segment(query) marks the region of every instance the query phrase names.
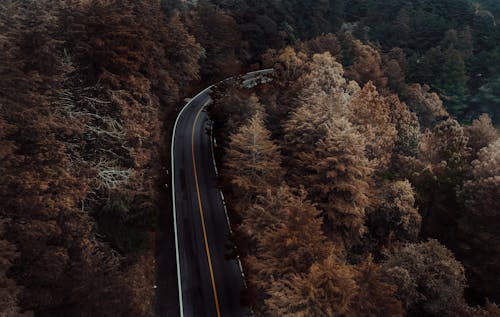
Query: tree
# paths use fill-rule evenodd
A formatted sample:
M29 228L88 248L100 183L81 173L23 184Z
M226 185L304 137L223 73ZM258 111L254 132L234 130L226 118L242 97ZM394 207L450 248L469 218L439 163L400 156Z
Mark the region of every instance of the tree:
M471 149L472 159L475 159L479 153L480 150L496 140L499 136L498 131L492 126L492 122L490 117L486 114L482 114L479 118L473 121L472 125L464 127L466 135L468 138L468 147Z
M208 81L215 79L221 79L236 75L240 72L241 65L239 59L242 41L237 22L226 12L207 1L202 1L198 3L195 11L192 11L185 15L187 25L197 41L203 47L204 55L201 61L201 74L204 79Z
M373 261L370 255L365 261L355 267L356 272L355 279L358 288L358 292L353 302L353 309L346 314L346 316L359 317L368 316L366 317L389 316L395 317L397 316L406 316L401 303L395 296L397 288L393 285L388 283L382 279L380 266Z
M237 231L242 234L248 255L244 257L243 262L247 272L249 287L253 294L253 298L258 301L263 300L271 287L271 281L279 279L289 274L307 273L311 265L324 259L328 256L331 245L327 240L321 229L322 222L319 211L306 199L306 192L302 189L295 193L284 183L278 189L274 190L269 189L265 195L259 196L257 200L242 216L243 221ZM258 302L254 306L259 307Z
M424 236L437 237L448 245L453 244L456 239L457 222L463 209L458 198L458 192L461 188L469 173L470 150L467 146L468 140L463 128L456 120L449 119L440 123L421 137L419 158L427 167L425 172L415 180L414 185L418 193L418 203L423 219L422 227ZM434 188L430 192L428 188ZM443 230L444 226L448 230Z
M354 280L355 273L351 266L342 264L333 253L328 258L318 263L313 264L307 274L292 274L282 279L273 282L270 292L270 298L265 301L267 314L270 316L295 316L299 317L314 316L334 316L347 315L350 310L354 308L354 299L359 289Z
M373 46L362 44L360 40L352 39L350 44L352 47L352 51L354 55L354 60L352 65L347 68L346 76L350 79L354 80L363 86L369 82L371 82L379 89L385 88L387 84L387 80L382 69L382 58L379 52Z
M226 88L230 90L223 95L217 97L214 102L209 106L211 116L221 130L222 128L221 134L233 134L237 132L239 128L248 122L251 118L255 116L257 112L263 112L264 109L256 95L252 93L253 94L248 95L241 91L236 89Z
M306 64L307 59L307 55L302 52L298 52L290 46L288 46L283 49L278 51L274 50L270 50L263 55L262 59L265 67L273 67L278 75L278 84L284 84L295 81L303 74L302 70L303 70Z
M418 116L420 124L423 128L428 128L433 126L443 118L448 117L448 114L443 105L442 101L436 93L430 92L430 87L426 85L412 84L403 93L404 97L411 111L415 112Z
M405 54L403 50L399 47L395 47L390 51L382 56L383 62L383 68L384 74L387 78L388 87L398 94L404 90L406 86L406 75L407 59ZM402 36L400 32L398 36Z
M239 129L237 133L231 135L224 162L222 167L226 173L223 177L234 187L232 191L240 200L238 211L243 212L247 205L255 198L258 193L263 193L266 187L276 185L280 183L282 175L280 154L278 146L274 144L271 139L270 132L265 128L262 113L256 113L246 124Z
M290 183L295 185L302 174L303 164L298 156L302 152L307 153L314 150L316 142L326 135L329 122L343 116L347 113L347 105L353 92L360 88L353 82L348 84L343 77L343 69L329 53L313 55L312 61L307 63L307 70L301 71L305 74L295 79L300 89L294 101L298 105L291 114L289 119L283 123L284 137L284 151L289 158L286 163L290 171L291 177Z
M28 312L24 315L19 312L20 308L18 305L18 297L22 289L16 282L8 277L7 274L13 263L19 255L14 244L4 239L6 219L0 218L0 272L0 316L10 316L14 317L29 316Z
M460 246L462 258L468 274L471 286L477 294L499 301L498 292L500 285L496 279L491 280L500 264L500 259L498 251L499 239L496 233L499 223L498 197L500 197L500 138L492 143L479 151L478 159L472 162L472 179L465 182L462 196L465 201L466 211L464 216L460 223L460 230L463 235Z
M405 103L401 102L397 95L389 95L385 100L389 105L390 110L389 113L392 123L396 127L397 135L394 145L393 153L408 156L417 156L420 138L420 125L416 114L410 111L408 107Z
M302 42L298 44L300 48L300 51L303 51L309 55L320 54L326 52L330 52L331 55L338 59L341 55L342 48L341 47L339 41L335 35L331 33L323 34L316 37L307 41Z
M320 96L324 96L324 98L327 103L332 103L327 99L331 98L335 102L345 103L348 101L341 98L348 98L347 91L347 82L343 76L344 72L342 67L329 52L326 52L321 54L314 54L311 59L307 64L308 68L307 72L304 72L298 79L298 85L302 88L299 94L298 99L303 103L307 103L312 97L317 98Z
M383 245L391 244L391 240L402 241L416 241L420 231L421 217L414 205L415 205L415 194L408 180L397 181L387 184L382 188L380 197L381 203L377 209L368 215L368 225L371 234L382 242Z
M500 110L499 112L500 96L498 92L500 85L500 76L495 76L490 79L483 85L478 88L478 93L472 98L471 103L474 110L480 112L486 112L490 114L496 124L500 121Z
M311 199L316 202L327 218L327 225L332 230L331 235L336 238L341 238L346 246L352 246L359 242L366 229L364 225L366 208L370 202L370 177L372 170L368 161L365 156L365 145L364 140L357 130L344 117L330 122L326 126L326 136L316 142L313 152L302 152L297 155L302 167L302 183L308 186Z
M355 93L349 105L349 120L354 124L366 141L366 155L373 165L376 170L383 171L387 168L390 162L397 132L393 123L391 122L389 105L382 96L379 95L374 85L369 81L361 90Z
M396 297L400 299L408 313L412 315L443 316L457 316L464 308L465 304L463 296L466 281L463 266L454 258L453 254L436 240L431 239L426 242L405 245L390 256L382 266L382 273L386 281L397 286Z
M427 83L438 92L439 96L443 100L447 110L452 114L458 116L462 115L465 109L465 103L468 92L466 83L468 78L466 72L464 59L462 53L454 48L447 49L440 47L435 47L426 52L422 59L418 58L409 66L410 80L414 82L420 82Z
M448 177L460 177L466 172L468 161L470 154L470 148L467 147L468 140L463 128L456 120L449 119L436 125L430 134L428 133L421 143L420 157L425 161L436 165L441 164L444 169Z
M38 316L68 315L83 316L136 316L144 314L130 299L133 295L123 275L135 258L128 253L126 261L101 240L109 238L97 234L96 218L112 190L119 190L132 195L147 192L151 203L155 194L159 147L160 100L167 102L178 98L177 83L185 83L197 74L198 46L179 25L167 23L156 2L78 1L60 2L46 1L28 2L10 0L1 4L0 27L3 35L0 39L0 46L6 53L0 62L0 116L1 172L0 189L0 217L9 219L5 235L19 254L9 270L9 278L23 287L19 291L12 289L12 295L18 296L22 310L34 310ZM131 178L128 189L119 181L104 177L116 170ZM96 186L96 174L112 186ZM179 48L194 48L190 54L180 53ZM165 31L165 25L171 25L171 34ZM143 286L151 282L142 280ZM178 63L169 63L175 58Z

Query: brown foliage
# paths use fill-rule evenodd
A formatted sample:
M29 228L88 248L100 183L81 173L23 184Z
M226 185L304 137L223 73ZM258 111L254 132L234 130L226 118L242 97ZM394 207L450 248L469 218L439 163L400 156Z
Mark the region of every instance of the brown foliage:
M368 256L368 259L356 267L356 273L355 280L358 287L358 292L355 298L352 311L348 312L346 316L366 317L389 316L387 317L405 316L405 312L400 301L395 296L397 288L393 285L386 282L382 279L380 266L373 262L372 258Z
M456 261L452 253L436 240L430 240L426 242L415 244L407 244L393 254L383 265L383 274L386 280L397 286L397 296L402 302L407 310L415 314L424 314L430 316L455 316L464 310L465 304L463 296L465 285L464 269L460 262Z
M287 185L283 184L277 190L269 190L265 195L259 196L255 204L250 207L244 214L242 223L238 230L248 242L253 241L251 248L247 248L251 255L246 256L243 262L248 274L248 284L256 299L261 298L269 289L271 280L280 278L288 274L307 272L312 264L327 257L330 246L321 230L322 221L319 217L319 212L306 198L306 193L302 190L294 194Z
M353 126L343 117L327 124L326 135L316 143L315 149L311 152L302 152L297 155L301 163L303 175L303 184L308 186L311 199L316 202L328 219L328 226L334 231L334 236L342 238L345 245L350 246L359 242L366 229L364 225L365 217L365 209L369 203L369 180L372 170L364 154L365 144L363 139Z
M12 267L13 263L19 255L14 244L4 239L5 230L4 227L6 219L0 218L0 292L0 316L6 316L19 317L24 315L19 312L20 308L18 304L18 297L22 289L16 282L7 276L8 270ZM24 316L28 316L27 312Z
M431 127L436 124L437 121L444 117L448 117L448 114L443 105L442 101L436 93L430 91L430 87L426 85L412 84L404 90L403 94L411 111L417 113L419 121L422 127L427 128Z
M397 132L395 127L391 120L390 114L391 108L384 98L378 94L376 87L369 81L361 90L354 94L349 106L349 119L357 128L366 141L366 155L376 169L380 171L386 170L390 162Z
M480 117L472 122L472 125L465 127L465 132L468 138L468 147L471 147L472 158L476 158L479 152L479 150L488 145L497 139L499 135L498 131L493 127L491 119L487 114L482 114Z
M388 82L388 86L395 92L399 94L406 88L406 81L405 77L406 69L406 58L405 54L403 50L399 48L393 48L389 53L382 55L383 61L383 68L384 74L387 78Z
M226 176L230 184L234 186L233 191L241 200L237 211L242 212L257 194L263 192L268 184L277 184L281 181L282 174L280 165L281 161L279 149L273 142L270 137L270 132L265 128L262 116L262 113L257 113L250 119L248 123L241 127L238 132L232 135L226 152L226 156L223 169L230 171Z
M464 236L460 247L471 285L482 294L494 300L499 300L497 290L500 286L497 280L492 278L498 274L498 268L500 264L498 231L500 215L498 205L498 197L500 197L500 138L478 152L478 159L472 163L473 167L472 171L473 177L470 181L465 182L463 196L466 207L466 214L461 223L460 229Z
M363 44L360 40L350 38L349 41L350 48L354 56L354 60L352 65L346 69L346 77L356 81L359 85L363 86L371 81L377 88L381 90L387 86L387 79L382 68L382 58L378 50L372 46L367 44Z
M270 298L266 300L267 312L269 316L295 316L299 317L314 316L338 316L347 315L352 307L358 288L354 280L355 273L351 266L343 264L337 259L335 255L331 254L328 258L311 266L310 271L306 274L293 274L285 277L272 283L270 294Z
M333 56L335 56L335 58L339 58L341 56L342 50L341 46L336 36L331 33L327 33L329 34L324 34L316 37L307 41L302 42L298 44L299 51L300 50L311 56L314 54L320 54L325 52L329 52Z
M382 188L380 196L380 205L373 212L369 214L369 228L371 234L381 241L382 245L392 245L400 241L416 241L420 231L421 221L421 217L418 211L415 207L415 194L408 180L403 181L397 181L389 183Z
M159 2L77 1L59 2L47 1L25 2L10 0L0 5L0 46L5 54L0 62L0 155L2 159L0 165L0 216L7 219L5 237L17 248L17 253L5 253L6 261L12 264L10 278L22 287L20 292L11 284L12 295L20 297L20 306L23 310L32 309L39 316L143 316L151 313L131 300L142 289L149 289L143 303L151 300L151 279L138 279L136 283L130 283L123 277L128 265L135 262L131 256L124 263L111 248L100 241L108 238L96 234L93 216L98 215L113 191L147 196L148 203L140 203L141 211L145 204L153 205L157 193L154 185L160 172L158 168L160 123L160 100L167 102L179 98L178 84L186 83L197 76L200 48L183 28L178 17L166 21L159 8ZM151 274L152 266L143 266ZM153 263L150 255L145 262Z
M242 66L238 58L243 43L239 32L237 23L232 17L222 10L207 2L200 2L196 11L191 11L185 16L186 22L191 34L195 36L197 42L203 47L204 55L201 61L201 75L209 81L216 79L222 79L239 74Z

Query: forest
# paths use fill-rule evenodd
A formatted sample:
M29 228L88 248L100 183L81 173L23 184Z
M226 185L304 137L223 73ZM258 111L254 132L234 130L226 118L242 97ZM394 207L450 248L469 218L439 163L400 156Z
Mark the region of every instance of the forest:
M500 210L496 201L500 198L500 31L500 3L496 0L291 0L275 1L253 0L61 0L3 0L0 7L0 316L154 316L155 250L160 213L170 206L165 172L172 126L184 99L216 81L252 70L274 67L274 81L250 90L221 86L210 109L220 146L216 152L221 169L219 184L226 196L234 231L232 239L240 255L247 278L245 302L259 316L500 316L500 237Z

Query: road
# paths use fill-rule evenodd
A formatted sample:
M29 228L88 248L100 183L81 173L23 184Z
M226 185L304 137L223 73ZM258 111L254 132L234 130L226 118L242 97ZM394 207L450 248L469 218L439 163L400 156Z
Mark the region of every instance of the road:
M231 252L230 239L230 226L228 216L224 206L223 198L217 187L217 177L210 132L211 122L204 107L212 101L210 94L212 85L191 99L180 112L174 126L171 149L172 173L172 192L176 257L179 297L179 309L181 317L202 316L232 317L249 316L249 309L240 304L241 291L244 285L240 262L228 256ZM242 87L252 87L267 80L264 75L273 72L268 69L246 74L238 78Z
M216 185L216 175L211 153L211 140L209 132L210 123L204 107L211 100L208 89L192 99L179 116L175 128L175 134L173 138L173 195L175 195L175 216L178 257L178 269L180 294L181 316L245 316L245 308L240 305L240 295L243 282L237 261L226 258L230 251L228 247L229 229L220 195Z

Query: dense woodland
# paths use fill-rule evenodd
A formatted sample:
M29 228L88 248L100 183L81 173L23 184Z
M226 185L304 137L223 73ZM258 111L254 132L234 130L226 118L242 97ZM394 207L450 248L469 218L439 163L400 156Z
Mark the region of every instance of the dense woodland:
M406 87L409 92L408 105L390 90L379 90L373 83L380 79L355 66L344 69L326 47L335 47L335 37L329 36L269 53L266 61L276 69L275 81L251 92L235 89L229 93L223 88L211 110L218 125L218 141L224 145L218 157L222 160L221 180L236 231L234 242L240 255L247 278L246 297L256 316L499 316L500 310L493 302L498 300L499 243L497 233L499 222L497 202L499 195L500 138L489 117L485 114L468 126L449 116L438 96L419 85ZM371 48L353 39L352 45L361 53Z
M162 133L166 128L162 120L174 116L174 105L184 93L180 87L198 77L198 61L202 50L177 16L166 18L157 2L151 1L3 1L0 5L0 116L0 213L1 219L0 316L29 316L34 312L36 316L151 316L154 278L153 236L160 190L163 185L160 152L165 147Z
M223 148L218 154L223 167L221 186L228 197L232 221L238 229L233 237L248 276L246 300L258 316L499 316L500 288L499 210L496 202L500 196L500 143L497 129L500 119L500 3L495 0L333 0L321 1L205 0L197 2L146 0L3 0L0 9L0 316L152 316L155 231L162 201L169 199L162 185L167 182L164 170L171 126L183 98L215 81L250 70L273 66L277 70L273 82L251 92L224 86L211 110Z

